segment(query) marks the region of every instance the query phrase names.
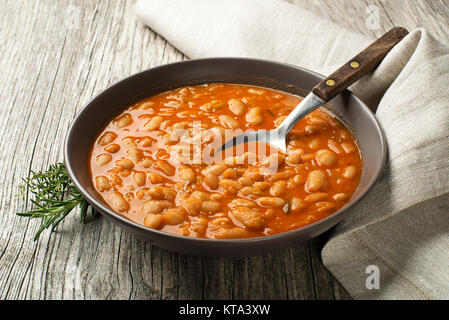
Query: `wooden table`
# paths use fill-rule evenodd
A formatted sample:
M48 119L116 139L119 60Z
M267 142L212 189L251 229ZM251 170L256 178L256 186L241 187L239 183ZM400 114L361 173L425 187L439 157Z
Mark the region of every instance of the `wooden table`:
M290 249L262 256L246 258L206 258L185 256L168 252L136 239L102 218L84 225L79 222L78 212L71 213L52 236L46 231L38 242L33 242L32 237L39 226L39 222L18 217L14 213L31 209L17 195L22 176L26 177L32 169L41 170L62 159L63 142L68 128L76 113L95 95L113 83L129 75L152 67L186 58L158 35L135 20L134 1L35 1L0 0L0 144L1 207L0 224L0 299L282 299L349 299L349 295L327 271L320 262L320 249L327 235ZM374 0L360 1L290 0L345 26L373 38L396 24L412 29L422 25L441 41L449 43L448 25L449 15L447 0ZM374 4L379 11L379 29L366 28L366 7Z

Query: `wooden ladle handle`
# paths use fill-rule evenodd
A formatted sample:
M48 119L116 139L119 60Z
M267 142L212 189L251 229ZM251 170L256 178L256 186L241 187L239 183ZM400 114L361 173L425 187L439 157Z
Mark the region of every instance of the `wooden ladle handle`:
M345 89L356 81L376 68L392 48L404 38L409 33L406 29L399 27L395 27L385 34L332 74L313 88L311 91L325 101L328 101L340 93Z

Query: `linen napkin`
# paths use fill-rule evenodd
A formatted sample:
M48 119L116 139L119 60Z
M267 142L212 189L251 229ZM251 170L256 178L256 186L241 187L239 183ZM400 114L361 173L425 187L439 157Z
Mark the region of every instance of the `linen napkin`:
M322 251L322 262L355 299L449 299L449 92L449 49L436 41L422 28L413 31L391 51L375 72L352 86L351 90L374 110L386 136L388 147L388 161L382 176L366 196L352 208L347 218L336 227ZM218 56L243 56L270 59L294 64L327 75L367 46L372 40L338 26L304 9L279 0L139 0L136 5L137 17L190 58ZM373 279L371 271L379 269L379 287Z

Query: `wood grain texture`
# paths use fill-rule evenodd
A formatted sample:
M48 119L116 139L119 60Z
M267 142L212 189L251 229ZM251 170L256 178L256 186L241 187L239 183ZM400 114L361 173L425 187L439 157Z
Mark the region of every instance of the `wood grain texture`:
M45 231L38 242L33 242L32 237L38 228L38 222L18 217L14 214L31 208L16 196L22 177L26 177L33 170L46 169L48 165L62 160L62 148L66 132L75 115L91 98L116 81L141 70L186 58L163 39L135 19L133 1L91 1L87 0L35 1L0 0L0 124L0 185L0 299L231 299L346 299L351 298L321 264L320 253L326 235L305 243L299 243L294 248L257 257L239 258L206 258L185 256L164 251L129 235L105 219L100 218L85 225L79 222L78 212L72 212L51 236ZM448 10L443 0L427 1L384 0L354 1L294 0L295 4L304 6L345 26L374 38L397 24L412 29L420 23L440 40L449 43L447 31ZM380 7L381 21L380 30L368 30L365 25L365 9L368 3Z

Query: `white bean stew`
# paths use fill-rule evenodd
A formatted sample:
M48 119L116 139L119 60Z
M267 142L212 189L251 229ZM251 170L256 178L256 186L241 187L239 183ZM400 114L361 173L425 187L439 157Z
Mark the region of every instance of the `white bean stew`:
M299 97L267 88L229 84L207 84L181 88L156 95L131 106L109 123L99 135L92 148L90 167L92 181L97 191L112 209L131 220L148 227L186 236L219 239L260 237L279 233L302 227L329 216L347 203L357 188L362 173L362 161L355 139L344 125L323 109L318 109L300 121L287 136L288 150L286 154L268 147L246 145L241 149L231 150L232 154L218 157L212 152L229 137L250 129L274 129L300 101Z

